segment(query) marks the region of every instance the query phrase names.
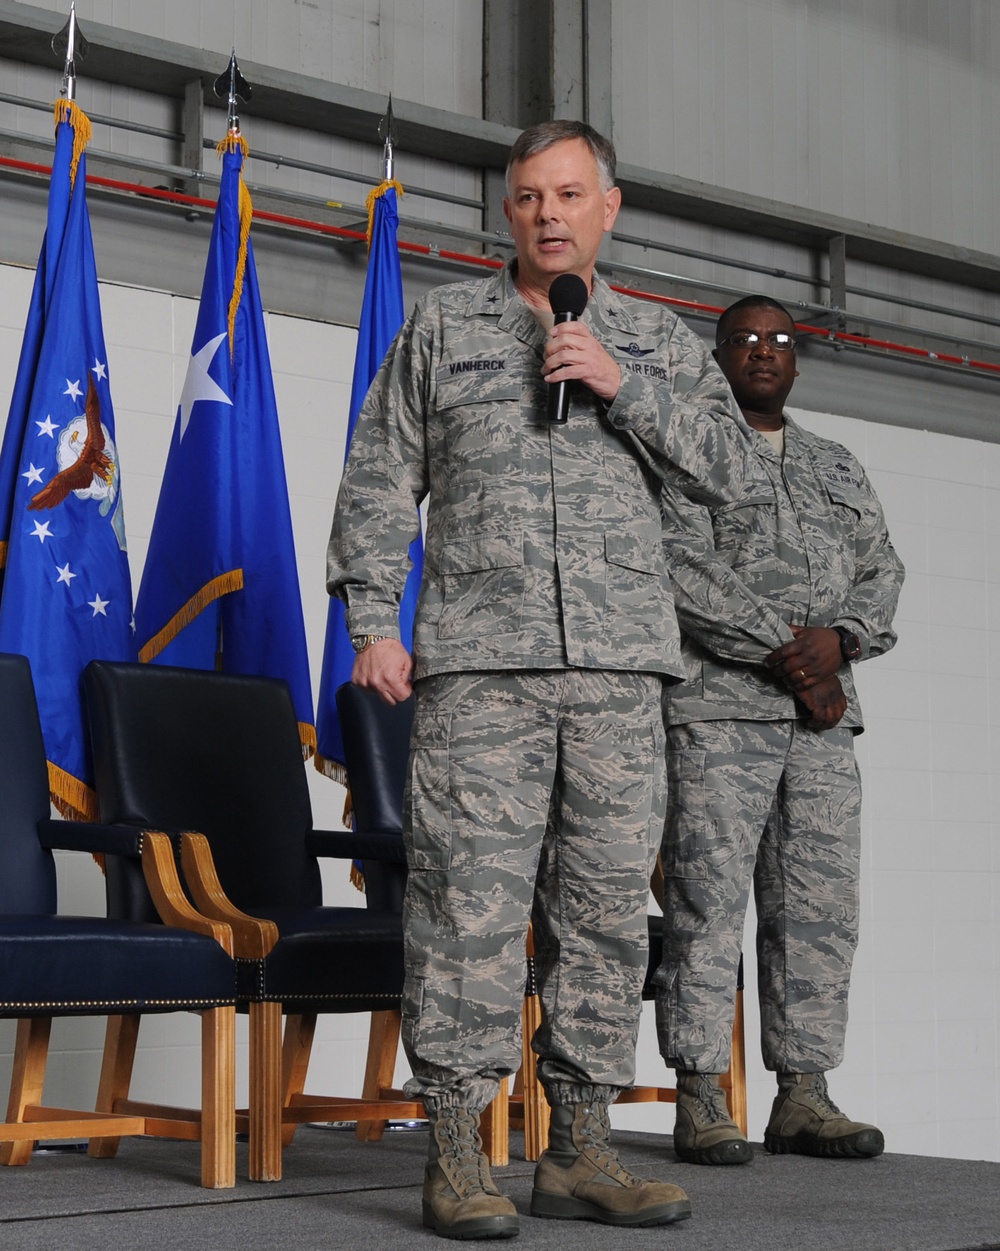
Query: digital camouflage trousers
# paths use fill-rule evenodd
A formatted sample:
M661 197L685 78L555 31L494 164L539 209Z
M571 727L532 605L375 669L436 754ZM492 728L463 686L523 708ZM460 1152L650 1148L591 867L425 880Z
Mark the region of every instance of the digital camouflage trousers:
M842 1061L851 967L857 942L861 788L849 728L816 733L793 721L764 722L723 720L672 726L668 733L669 808L663 848L665 886L663 961L655 976L659 1047L669 1067L718 1074L729 1066L735 988L751 881L757 909L757 956L762 1054L768 1070L812 1073L831 1069Z
M526 976L525 941L532 920L543 1021L533 1041L548 1099L555 1104L612 1099L633 1081L635 1045L647 959L647 887L665 819L665 740L660 707L662 678L640 673L569 669L437 675L418 681L405 815L409 873L404 908L406 970L402 1037L413 1075L406 1088L432 1113L443 1107L465 1105L478 1112L494 1097L500 1079L516 1071L521 1061L520 1023Z

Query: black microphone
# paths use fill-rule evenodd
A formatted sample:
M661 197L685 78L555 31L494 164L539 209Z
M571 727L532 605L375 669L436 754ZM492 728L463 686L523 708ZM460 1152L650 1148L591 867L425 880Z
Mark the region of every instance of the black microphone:
M586 283L578 275L567 273L557 276L551 284L549 291L550 304L555 316L555 323L559 324L578 320L585 310L589 295ZM548 421L556 423L567 423L571 381L560 381L549 386L547 405Z

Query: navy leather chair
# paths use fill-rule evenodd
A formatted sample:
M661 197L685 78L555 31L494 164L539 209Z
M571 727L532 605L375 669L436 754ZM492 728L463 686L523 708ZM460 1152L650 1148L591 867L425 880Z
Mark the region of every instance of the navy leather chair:
M171 1137L202 1138L202 1185L224 1187L235 1183L234 1060L236 975L229 926L198 915L183 896L172 847L163 835L51 820L47 768L29 663L23 656L0 653L0 1017L19 1021L6 1121L0 1127L0 1163L27 1164L36 1140L90 1139L93 1154L112 1154L121 1136L157 1132ZM202 1110L189 1113L129 1103L127 1095L140 1014L193 1011L202 1015ZM129 861L149 882L167 925L155 915L143 923L99 917L58 915L53 848L101 853ZM46 1108L41 1102L52 1017L96 1015L109 1017L106 1048L96 1112Z
M402 932L397 896L383 898L374 888L366 907L324 907L318 855L361 860L374 887L378 860L403 865L405 857L399 834L314 830L296 718L286 684L271 679L175 668L94 661L85 670L84 683L102 820L186 834L182 839L185 876L199 909L233 925L239 973L238 1005L250 1015L250 1106L236 1121L250 1130L250 1177L267 1181L281 1176L281 1151L299 1123L419 1117L423 1106L401 1098L374 1099L305 1095L304 1087L317 1013L399 1011L403 977ZM138 916L148 907L143 884L127 861L108 862L108 882L116 914ZM281 1013L287 1017L282 1046Z

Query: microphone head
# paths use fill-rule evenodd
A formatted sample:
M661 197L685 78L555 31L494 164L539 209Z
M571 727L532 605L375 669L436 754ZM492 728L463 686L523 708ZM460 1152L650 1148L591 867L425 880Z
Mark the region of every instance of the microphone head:
M549 288L549 299L552 310L557 316L561 314L570 314L575 317L581 316L587 305L589 293L586 283L577 274L565 273L555 277Z

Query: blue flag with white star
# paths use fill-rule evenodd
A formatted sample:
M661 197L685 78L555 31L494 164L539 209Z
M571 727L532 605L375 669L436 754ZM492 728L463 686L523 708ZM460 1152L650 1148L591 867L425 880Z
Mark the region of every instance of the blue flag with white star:
M360 409L372 381L404 319L402 281L397 242L398 218L395 183L385 182L370 194L369 254L353 377L345 455L346 461ZM317 711L317 744L316 767L336 780L346 782L343 740L335 698L338 687L351 678L354 654L346 628L344 604L332 597L328 607L327 629ZM418 537L410 546L411 567L399 609L400 638L407 650L412 648L412 629L423 564L422 542Z
M234 136L223 156L223 171L190 361L180 400L136 605L140 660L285 679L290 689L304 748L316 746L306 639L276 401L250 232L253 205L242 181L243 142Z
M85 147L90 131L89 121L74 103L60 102L47 222L0 459L0 565L4 566L0 601L0 650L29 657L38 701L53 800L65 815L96 820L97 811L79 678L90 659L135 659L131 592L108 361L104 341L94 251L86 200Z

